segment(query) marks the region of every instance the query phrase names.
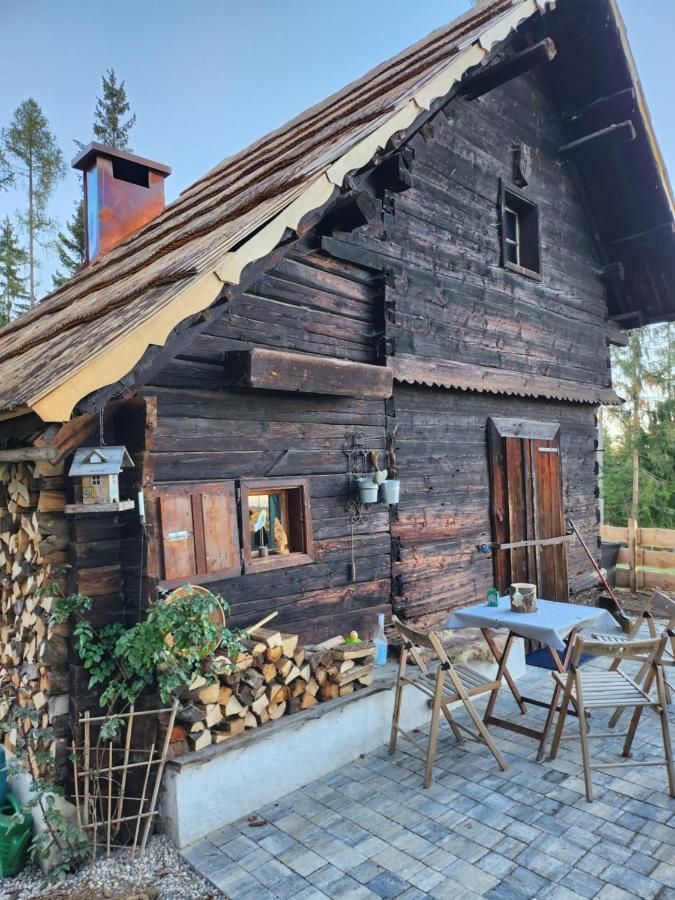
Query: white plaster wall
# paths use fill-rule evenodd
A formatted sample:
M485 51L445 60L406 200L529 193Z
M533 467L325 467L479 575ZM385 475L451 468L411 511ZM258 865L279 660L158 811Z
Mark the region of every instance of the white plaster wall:
M233 747L200 763L179 767L168 765L165 771L162 786L161 813L166 830L181 848L228 824L345 765L388 742L390 733L394 691L392 687L342 704L324 707L318 717L286 720L282 726L256 733L256 740ZM428 723L430 714L425 695L409 687L405 692L400 727L409 730ZM525 673L523 642L519 640L514 643L509 660L509 669L516 679ZM496 665L475 661L471 667L491 677L496 673Z

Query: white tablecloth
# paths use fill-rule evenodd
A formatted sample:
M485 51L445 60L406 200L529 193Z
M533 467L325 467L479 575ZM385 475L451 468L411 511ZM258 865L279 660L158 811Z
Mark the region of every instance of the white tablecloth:
M617 623L607 610L582 605L537 599L538 609L536 613L515 613L510 610L510 597L501 597L498 607L489 607L485 604L467 607L454 612L444 624L442 628L453 629L472 627L499 629L508 629L519 636L538 641L560 651L565 649L564 640L573 629L581 630L589 628L605 631L613 631Z

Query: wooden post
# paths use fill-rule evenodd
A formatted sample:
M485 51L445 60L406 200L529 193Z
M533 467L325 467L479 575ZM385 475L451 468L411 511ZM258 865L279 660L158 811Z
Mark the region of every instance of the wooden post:
M629 566L629 586L631 591L635 592L637 588L637 520L631 517L628 521L628 544Z
M637 520L635 522L635 555L636 577L636 589L639 591L645 590L645 584L646 578L644 570L641 568L644 564L644 548L642 544L642 530L639 526Z

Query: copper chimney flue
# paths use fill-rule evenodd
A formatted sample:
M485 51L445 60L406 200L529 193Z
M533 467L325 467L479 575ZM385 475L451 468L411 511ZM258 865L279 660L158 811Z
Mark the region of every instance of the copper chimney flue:
M172 172L169 167L132 154L92 142L81 151L72 162L73 168L83 171L85 206L87 264L108 252L130 235L158 216L164 210L164 179Z

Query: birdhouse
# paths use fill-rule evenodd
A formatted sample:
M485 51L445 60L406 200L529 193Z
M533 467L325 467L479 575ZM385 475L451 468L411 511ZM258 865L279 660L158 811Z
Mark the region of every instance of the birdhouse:
M85 447L77 450L68 476L81 479L77 492L79 501L84 505L103 504L116 504L120 503L119 488L119 474L123 468L133 467L133 462L124 446L106 446L104 447Z

